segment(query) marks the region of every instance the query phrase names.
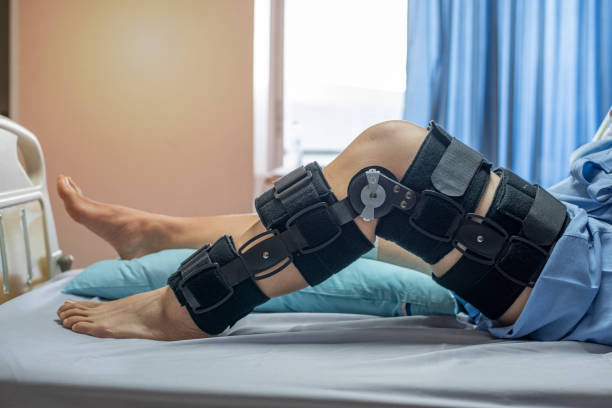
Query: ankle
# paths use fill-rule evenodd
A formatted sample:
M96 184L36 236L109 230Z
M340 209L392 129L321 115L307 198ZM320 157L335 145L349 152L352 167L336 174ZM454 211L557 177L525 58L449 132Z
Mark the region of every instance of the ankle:
M147 215L138 220L138 227L144 236L149 240L148 245L151 252L156 252L164 249L175 248L174 244L175 240L172 225L170 218L162 215L152 214L147 214Z
M172 340L175 335L182 339L201 338L209 336L200 330L195 324L185 307L181 306L172 290L168 285L160 289L161 293L161 299L163 318L167 323L165 328L168 334L169 339Z

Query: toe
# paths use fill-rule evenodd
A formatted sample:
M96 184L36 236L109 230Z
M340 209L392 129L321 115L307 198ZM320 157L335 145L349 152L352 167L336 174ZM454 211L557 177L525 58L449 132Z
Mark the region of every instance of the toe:
M73 316L81 316L86 317L89 315L89 311L87 309L77 308L72 308L58 314L61 320L63 321L63 320Z
M67 180L68 180L68 184L78 195L82 195L82 192L78 185L73 181L71 177L68 177Z
M66 328L72 328L72 326L79 322L93 322L84 316L72 316L62 320L62 325Z
M78 309L88 309L95 308L103 303L97 302L89 302L85 301L75 302L68 299L57 311L58 316L61 318L61 314L69 310L77 308Z
M80 301L74 303L75 307L88 309L97 307L103 304L102 302L81 301Z
M96 337L103 338L111 337L110 332L106 329L98 324L88 321L80 321L76 323L70 328L74 331L81 334L85 334Z
M94 327L93 323L85 321L81 321L76 323L70 328L74 331L74 332L82 334L89 334L93 331L93 327Z
M70 183L69 179L65 176L60 174L57 178L57 191L61 198L65 200L67 198L72 194L75 192L73 188Z
M63 176L58 176L57 187L57 191L64 204L64 206L70 216L76 221L81 223L85 221L90 214L91 206L91 201L84 197L80 189L69 177Z
M60 314L65 311L74 308L76 305L76 303L70 300L66 300L60 307L57 311L58 316L62 317L60 315Z

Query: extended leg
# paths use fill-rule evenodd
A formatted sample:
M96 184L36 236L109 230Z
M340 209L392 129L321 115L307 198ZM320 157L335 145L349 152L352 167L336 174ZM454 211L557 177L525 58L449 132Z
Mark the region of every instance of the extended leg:
M76 221L92 231L113 246L122 259L131 259L165 249L182 248L198 248L208 242L213 241L223 234L238 235L259 219L256 214L225 215L198 217L178 217L156 214L123 206L96 201L86 197L71 178L61 175L57 178L57 190L69 215Z
M87 197L70 177L59 175L57 181L57 190L69 215L77 222L81 224L109 243L122 259L130 259L139 257L166 249L198 248L207 243L212 242L225 233L237 237L259 221L256 213L244 214L192 217L181 217L156 214L119 205L100 202ZM379 260L431 274L430 266L410 253L393 243L379 238Z
M177 302L172 292L167 287L160 290L98 305L84 304L78 302L65 305L58 311L64 325L76 331L98 336L155 338L164 339L189 338L207 335L198 331L186 312ZM351 178L364 165L384 165L399 176L405 172L425 137L426 131L419 127L402 122L390 122L375 126L367 130L354 141L336 160L323 170L328 183L340 199L344 197ZM270 278L257 281L257 285L266 296L271 297L277 296L303 288L307 285L302 276L293 264ZM240 246L254 236L266 230L261 223L257 220L240 235L234 236L236 246ZM374 241L376 222L357 221L357 225L367 239ZM177 321L186 323L182 328L176 326ZM394 159L392 151L399 157ZM161 304L165 306L153 307Z
M198 332L194 324L180 307L167 287L160 290L93 307L89 305L77 303L63 306L59 312L65 326L77 331L99 336L156 338L163 339L189 338L206 335ZM324 171L325 177L338 198L342 199L352 176L366 166L384 166L399 180L406 172L425 138L425 130L403 122L388 122L369 129L364 133ZM267 297L276 296L305 287L306 283L300 271L292 264L280 272L266 279L256 281L257 286ZM493 199L499 178L494 174L486 181L478 200L474 202L473 212L484 217ZM453 249L438 259L432 267L435 275L441 276L461 258L461 252ZM357 218L356 223L359 229L367 239L373 240L377 225L376 221L366 222ZM511 320L521 309L529 289L524 292L501 318ZM238 246L266 229L257 222L244 234L236 239ZM145 304L149 306L143 311Z

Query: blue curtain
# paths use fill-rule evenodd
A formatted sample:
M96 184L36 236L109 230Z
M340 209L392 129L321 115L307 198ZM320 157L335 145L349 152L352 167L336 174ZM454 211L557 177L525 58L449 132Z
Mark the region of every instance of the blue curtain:
M567 176L570 153L593 136L605 114L612 104L612 0L508 0L490 1L468 0L409 0L408 26L407 79L404 119L424 125L431 119L440 123L453 135L484 154L497 165L511 168L523 177L547 187Z

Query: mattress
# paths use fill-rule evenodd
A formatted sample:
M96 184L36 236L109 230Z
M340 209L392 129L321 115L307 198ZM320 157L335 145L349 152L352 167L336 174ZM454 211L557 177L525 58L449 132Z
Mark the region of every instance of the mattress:
M242 320L223 337L173 342L101 339L76 334L61 327L54 312L68 296L61 293L61 288L79 271L72 271L60 275L36 289L0 306L0 407L162 407L240 407L495 407L512 405L526 407L610 406L612 399L612 348L591 343L511 341L495 339L452 317L408 317L384 318L362 315L326 314L253 314Z

